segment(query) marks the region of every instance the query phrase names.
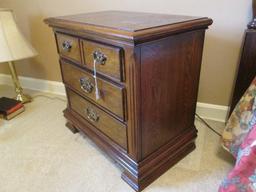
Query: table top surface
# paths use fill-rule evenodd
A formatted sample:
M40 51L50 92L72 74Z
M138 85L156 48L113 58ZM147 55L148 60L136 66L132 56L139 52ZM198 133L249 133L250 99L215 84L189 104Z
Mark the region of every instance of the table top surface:
M102 11L98 12L79 14L75 15L55 17L54 19L69 22L73 22L81 24L89 25L114 29L131 32L134 32L157 27L174 24L187 22L195 20L205 19L205 17L196 17L177 15L158 14L152 13L131 12L123 11Z

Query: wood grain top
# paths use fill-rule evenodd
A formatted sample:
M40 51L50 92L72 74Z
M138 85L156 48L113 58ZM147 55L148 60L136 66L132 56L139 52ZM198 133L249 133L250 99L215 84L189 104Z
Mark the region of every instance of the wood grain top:
M53 27L70 28L68 29L83 31L91 31L95 33L116 36L120 38L129 39L133 39L144 37L147 33L147 35L156 34L172 30L176 31L181 29L184 30L189 30L189 28L205 28L209 26L212 22L212 20L206 17L196 17L176 15L159 14L149 13L132 12L122 11L104 11L100 12L88 13L66 16L54 17L46 19L45 20L46 23Z
M98 12L81 14L68 16L56 17L58 19L69 22L75 22L77 23L91 25L105 27L120 30L132 32L143 30L156 27L178 23L185 22L193 20L200 19L200 17L181 16L177 15L156 14L150 13L131 12L121 11L101 11L103 12Z

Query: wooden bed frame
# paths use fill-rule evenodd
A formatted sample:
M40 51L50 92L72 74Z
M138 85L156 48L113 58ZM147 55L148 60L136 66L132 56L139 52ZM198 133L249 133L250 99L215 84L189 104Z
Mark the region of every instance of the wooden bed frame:
M242 96L243 94L249 86L256 74L256 0L253 0L253 17L252 21L248 24L248 28L245 32L243 44L241 53L240 62L237 72L235 83L232 96L231 95L230 109L228 117L230 116L234 108Z

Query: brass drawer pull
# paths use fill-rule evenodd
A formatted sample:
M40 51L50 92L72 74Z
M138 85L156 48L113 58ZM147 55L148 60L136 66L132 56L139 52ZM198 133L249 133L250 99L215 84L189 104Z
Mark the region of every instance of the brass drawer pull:
M70 51L72 47L72 42L67 40L62 43L62 47L63 51L67 52L71 52Z
M99 120L99 116L95 110L93 108L89 107L86 109L87 117L88 119L93 122L97 122Z
M79 81L80 81L81 89L87 93L91 93L93 91L94 85L89 78L85 77L81 77Z
M100 51L98 50L93 52L93 57L97 64L105 65L104 64L106 63L107 59L106 55L103 55L105 54Z

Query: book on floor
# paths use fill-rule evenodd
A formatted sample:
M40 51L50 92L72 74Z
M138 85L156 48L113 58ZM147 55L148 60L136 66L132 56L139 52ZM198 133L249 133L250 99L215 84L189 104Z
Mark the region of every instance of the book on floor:
M23 104L21 102L14 99L5 97L1 97L0 100L0 117L2 116L4 118L9 120L10 119L16 116L25 110L25 108Z
M24 107L20 108L14 112L8 115L6 115L5 114L4 119L9 120L15 117L24 111L25 111L25 107L23 106Z

